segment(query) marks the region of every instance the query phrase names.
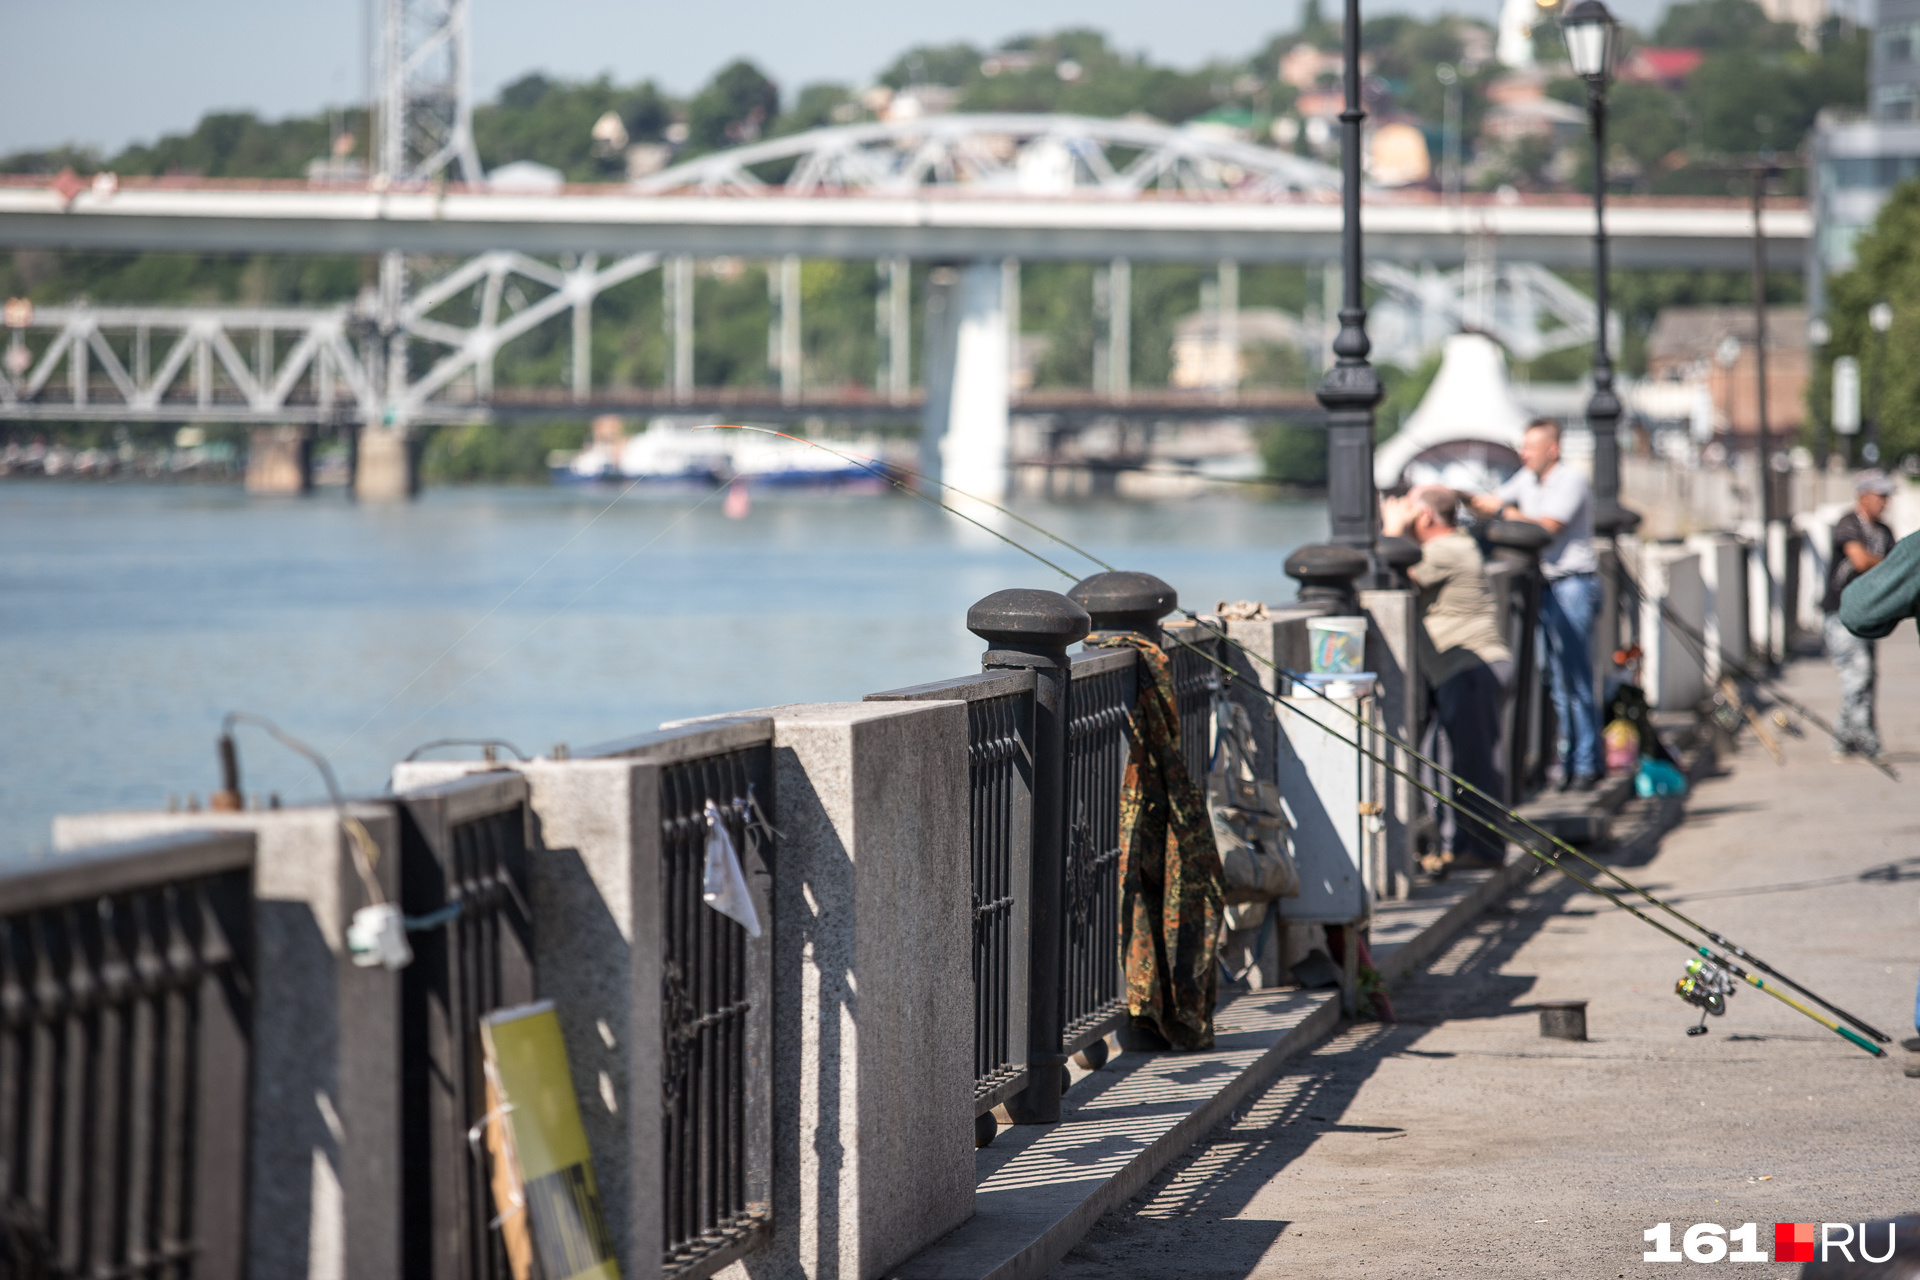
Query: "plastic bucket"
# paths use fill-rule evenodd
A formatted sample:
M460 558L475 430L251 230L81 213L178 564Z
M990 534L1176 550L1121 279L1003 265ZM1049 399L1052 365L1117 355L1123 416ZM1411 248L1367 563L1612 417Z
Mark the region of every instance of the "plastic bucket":
M1363 617L1315 617L1307 621L1310 649L1310 671L1319 674L1356 674L1363 670L1368 618Z

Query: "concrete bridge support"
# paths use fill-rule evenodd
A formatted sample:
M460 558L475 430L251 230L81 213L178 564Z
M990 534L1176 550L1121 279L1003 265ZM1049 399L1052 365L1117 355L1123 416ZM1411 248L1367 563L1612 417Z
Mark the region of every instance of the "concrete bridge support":
M924 377L926 397L923 413L924 458L939 479L966 492L997 501L1008 493L1010 473L1011 350L1007 274L1000 260L975 261L956 268L937 268L930 273L926 313Z
M249 493L304 494L311 491L313 439L311 429L302 426L256 427L252 433L248 456L245 486Z
M356 449L353 488L355 497L363 501L405 501L414 496L419 490L418 462L419 442L404 427L366 426L359 430Z

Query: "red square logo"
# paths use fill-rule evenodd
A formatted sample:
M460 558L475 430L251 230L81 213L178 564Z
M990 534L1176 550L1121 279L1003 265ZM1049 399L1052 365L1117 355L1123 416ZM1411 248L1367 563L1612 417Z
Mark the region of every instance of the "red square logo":
M1774 1261L1779 1262L1811 1262L1815 1260L1815 1223L1775 1223L1775 1248Z

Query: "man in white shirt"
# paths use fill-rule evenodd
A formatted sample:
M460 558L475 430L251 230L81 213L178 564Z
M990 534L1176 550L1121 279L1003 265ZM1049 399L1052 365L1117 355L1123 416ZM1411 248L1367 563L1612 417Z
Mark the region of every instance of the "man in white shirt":
M1553 538L1540 556L1547 589L1541 601L1540 630L1547 653L1546 667L1562 744L1562 787L1589 790L1601 773L1598 709L1595 701L1591 639L1602 596L1593 544L1592 494L1586 477L1560 462L1560 427L1550 419L1537 419L1527 426L1520 449L1523 467L1494 493L1470 499L1474 512L1486 518L1524 520L1541 525Z

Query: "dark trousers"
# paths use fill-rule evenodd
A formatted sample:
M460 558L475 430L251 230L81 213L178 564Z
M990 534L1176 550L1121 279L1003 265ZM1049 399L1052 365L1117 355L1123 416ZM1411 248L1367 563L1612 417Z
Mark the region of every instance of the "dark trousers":
M1500 764L1503 714L1507 686L1513 677L1511 662L1491 664L1476 661L1471 667L1443 681L1434 691L1436 717L1451 746L1453 773L1497 800L1505 796L1505 776ZM1501 810L1456 786L1452 790L1462 811L1456 815L1453 847L1456 854L1500 861L1505 857L1505 841L1474 816L1491 817Z

